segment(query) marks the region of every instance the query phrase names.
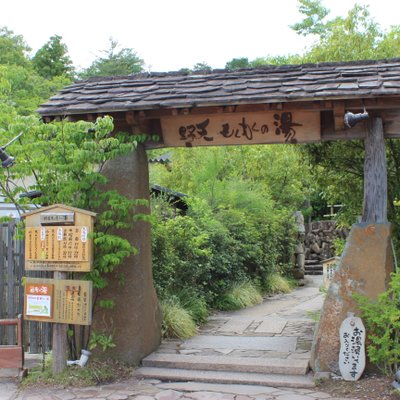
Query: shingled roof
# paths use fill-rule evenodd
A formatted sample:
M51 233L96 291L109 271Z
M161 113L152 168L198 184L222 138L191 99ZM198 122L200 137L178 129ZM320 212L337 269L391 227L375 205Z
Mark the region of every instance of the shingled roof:
M272 103L334 99L362 98L400 95L400 59L386 60L312 64L281 66L268 66L263 68L234 70L235 71L218 70L190 75L176 72L162 73L144 73L127 76L94 78L84 81L79 81L65 88L40 107L38 111L42 116L61 116L92 113L105 113L140 110L150 110L166 108L182 108L247 104Z

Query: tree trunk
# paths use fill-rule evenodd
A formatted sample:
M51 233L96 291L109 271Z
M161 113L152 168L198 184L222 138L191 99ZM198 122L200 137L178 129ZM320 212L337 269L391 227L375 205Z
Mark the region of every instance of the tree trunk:
M387 222L387 167L385 145L383 133L383 125L381 117L374 117L370 122L365 141L364 179L364 194L362 222L367 223L382 223Z

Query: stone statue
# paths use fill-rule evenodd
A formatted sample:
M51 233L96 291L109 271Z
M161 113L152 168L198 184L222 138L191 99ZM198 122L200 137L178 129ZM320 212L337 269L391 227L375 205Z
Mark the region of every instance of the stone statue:
M296 279L304 279L305 263L305 249L304 245L305 235L305 231L304 218L300 210L293 213L297 229L297 233L295 251L295 264L293 274Z

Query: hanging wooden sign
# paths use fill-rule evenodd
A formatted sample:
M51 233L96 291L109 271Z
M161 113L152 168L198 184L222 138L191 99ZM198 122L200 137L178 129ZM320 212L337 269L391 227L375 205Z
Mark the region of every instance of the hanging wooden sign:
M165 147L177 147L182 146L191 147L196 146L233 145L275 143L309 143L319 141L321 137L320 118L320 113L313 111L271 111L266 112L244 113L231 113L212 115L186 115L161 118L161 123Z
M340 343L339 364L339 368L343 378L347 381L357 381L361 376L365 368L366 361L365 358L365 339L366 335L364 326L361 319L359 317L355 317L353 313L348 313L348 317L342 322L340 329Z

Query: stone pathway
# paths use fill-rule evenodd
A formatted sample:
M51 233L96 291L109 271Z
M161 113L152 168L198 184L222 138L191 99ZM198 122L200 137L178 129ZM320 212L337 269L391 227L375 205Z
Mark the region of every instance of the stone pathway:
M314 324L313 315L321 309L323 297L319 291L321 277L313 277L313 282L306 287L300 288L287 295L274 296L258 306L235 312L219 313L213 316L206 325L201 328L199 335L186 341L169 340L162 343L156 354L166 357L170 355L200 356L200 359L214 360L222 355L222 360L257 360L260 364L265 359L280 359L282 364L295 364L297 360L309 360ZM282 386L276 387L259 384L229 384L189 381L163 382L157 379L148 379L141 377L138 369L134 377L121 383L85 388L59 389L45 389L19 391L15 382L0 377L0 400L75 400L86 399L131 400L176 400L180 399L205 400L314 400L321 399L338 400L326 393L320 392L317 387L307 388L293 388Z

